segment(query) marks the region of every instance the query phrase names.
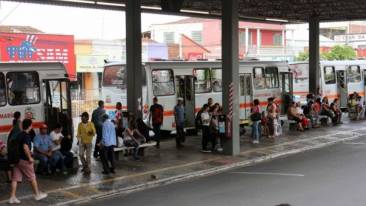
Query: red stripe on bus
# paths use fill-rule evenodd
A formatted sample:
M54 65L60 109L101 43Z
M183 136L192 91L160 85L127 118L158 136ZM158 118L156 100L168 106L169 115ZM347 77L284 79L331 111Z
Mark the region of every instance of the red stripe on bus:
M0 132L3 133L10 132L11 128L12 130L12 125L4 125L0 126ZM44 124L46 123L43 122L33 122L32 125L33 128L39 128Z

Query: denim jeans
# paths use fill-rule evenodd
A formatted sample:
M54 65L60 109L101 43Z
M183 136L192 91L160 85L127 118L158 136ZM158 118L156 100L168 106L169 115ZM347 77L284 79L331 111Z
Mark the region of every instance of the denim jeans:
M261 135L261 130L260 121L256 121L252 123L252 139L254 140L258 140L258 142Z

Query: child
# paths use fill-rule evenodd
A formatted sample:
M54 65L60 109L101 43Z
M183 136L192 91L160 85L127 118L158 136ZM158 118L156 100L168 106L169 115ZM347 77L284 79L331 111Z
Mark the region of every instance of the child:
M267 118L264 111L261 114L261 124L263 131L263 136L268 137L269 135L268 119Z

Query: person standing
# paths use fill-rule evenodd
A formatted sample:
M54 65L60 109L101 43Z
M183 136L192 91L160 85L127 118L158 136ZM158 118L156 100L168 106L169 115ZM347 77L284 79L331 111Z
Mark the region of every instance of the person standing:
M161 131L161 127L163 123L164 110L162 105L158 104L158 99L159 98L155 97L153 99L154 104L150 107L150 118L152 121L153 131L155 134L154 138L157 144L156 145L157 148L160 148L160 141Z
M94 158L98 158L100 155L100 148L99 144L102 138L102 132L103 122L102 118L105 113L106 115L106 112L104 108L104 101L100 100L98 103L98 108L93 111L91 120L93 123L96 129L96 134L97 134L95 146L94 151L94 155L93 153Z
M252 143L255 144L259 144L259 140L261 135L261 125L260 125L262 118L260 107L260 103L258 99L256 99L253 101L253 105L251 109L251 113L250 117L252 122Z
M33 192L35 196L35 200L39 201L47 197L47 194L39 191L38 184L37 182L33 164L34 164L34 160L31 153L31 138L29 134L32 128L32 120L26 118L22 123L23 131L17 135L16 140L17 138L17 148L16 146L17 151L10 151L13 153L19 153L19 159L15 160L14 164L12 181L11 186L11 192L9 202L9 204L18 204L21 202L16 197L17 183L22 182L23 176L30 182Z
M211 117L209 113L209 105L207 104L206 103L203 107L203 112L201 113L202 127L202 152L204 153L208 153L213 151L207 149L207 146L211 139L210 136L210 125ZM216 145L213 145L213 150L215 146Z
M89 115L87 112L83 112L81 116L82 122L78 124L77 136L79 143L79 156L82 163L83 168L82 171L86 174L90 174L91 170L90 171L91 162L92 142L93 138L96 134L96 130L94 124L91 122L89 122Z
M185 138L184 136L185 116L185 111L182 98L178 98L177 103L177 104L174 108L174 112L176 127L176 146L178 149L183 147L182 142L184 142Z
M109 119L109 115L105 114L101 117L103 118L102 137L100 144L101 152L101 159L103 166L103 174L115 173L115 161L114 148L116 145L116 137L115 126ZM109 162L111 166L110 168L109 166Z

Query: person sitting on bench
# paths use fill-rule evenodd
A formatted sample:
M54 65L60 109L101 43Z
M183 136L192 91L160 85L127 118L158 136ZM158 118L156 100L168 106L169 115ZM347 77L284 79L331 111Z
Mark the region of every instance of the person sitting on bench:
M291 105L290 106L288 110L288 118L289 120L293 120L296 121L297 125L297 130L302 131L304 131L304 129L302 125L302 119L305 118L303 115L299 114L297 109L296 104L297 103L293 102L289 104Z
M129 123L128 127L125 130L123 134L124 144L124 146L129 147L134 147L134 149L133 156L135 160L139 160L138 153L139 155L139 146L147 141L146 140L146 139L137 129L135 121L131 120Z

